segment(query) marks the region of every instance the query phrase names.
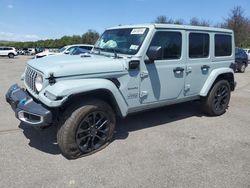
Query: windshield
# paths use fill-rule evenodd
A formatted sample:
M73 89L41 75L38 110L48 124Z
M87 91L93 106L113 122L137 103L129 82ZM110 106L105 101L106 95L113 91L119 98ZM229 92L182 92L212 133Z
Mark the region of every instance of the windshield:
M66 48L64 47L61 48L57 51L60 53L64 52Z
M106 30L96 43L95 48L96 49L107 52L114 52L124 54L135 55L139 50L148 32L148 28L125 28L127 29L122 29Z

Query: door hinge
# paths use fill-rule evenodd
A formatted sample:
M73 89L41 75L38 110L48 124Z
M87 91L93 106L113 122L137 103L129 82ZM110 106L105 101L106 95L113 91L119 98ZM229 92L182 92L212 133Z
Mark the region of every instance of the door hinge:
M141 91L140 96L140 98L142 98L148 95L148 91Z
M140 73L140 77L143 78L147 77L148 75L148 71L143 71Z
M187 73L191 73L192 71L192 67L187 67L186 72Z

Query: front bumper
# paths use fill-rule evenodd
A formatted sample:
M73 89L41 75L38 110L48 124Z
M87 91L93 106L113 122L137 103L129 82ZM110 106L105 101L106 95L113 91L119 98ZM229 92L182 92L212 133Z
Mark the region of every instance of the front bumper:
M21 88L16 84L11 86L6 94L6 100L11 106L14 111L17 118L21 121L26 123L27 124L37 127L42 127L47 126L51 124L53 120L51 111L43 106L43 105L36 102L33 99L25 90Z

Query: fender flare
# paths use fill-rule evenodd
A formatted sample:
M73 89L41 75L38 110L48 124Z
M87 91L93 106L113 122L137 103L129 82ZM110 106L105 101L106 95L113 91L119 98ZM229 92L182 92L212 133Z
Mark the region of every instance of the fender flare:
M59 81L52 85L49 85L45 88L39 94L39 98L46 106L51 107L59 107L63 105L70 97L70 96L75 95L87 93L92 91L101 90L106 90L110 92L112 94L122 116L124 117L127 115L128 111L128 106L122 95L119 90L112 81L111 81L107 79L73 79L71 80L63 80ZM46 96L47 91L48 92L59 99L57 100L52 100L46 97Z
M207 96L208 93L216 80L220 75L224 74L229 73L233 75L234 75L234 73L232 69L230 68L217 68L219 69L214 69L210 74L205 83L203 86L203 87L200 92L200 96L204 97Z

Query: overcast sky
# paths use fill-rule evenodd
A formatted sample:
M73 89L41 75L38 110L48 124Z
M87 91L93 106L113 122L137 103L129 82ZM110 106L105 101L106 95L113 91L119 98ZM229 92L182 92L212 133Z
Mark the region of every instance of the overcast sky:
M246 16L250 16L250 0L208 0L204 1L200 0L119 0L47 0L0 0L0 40L5 40L24 41L53 38L59 38L65 35L82 34L89 29L92 29L101 32L108 27L117 25L147 23L152 22L158 15L164 15L176 19L180 18L187 22L193 17L209 20L214 24L222 22L232 8L237 5L243 6Z

